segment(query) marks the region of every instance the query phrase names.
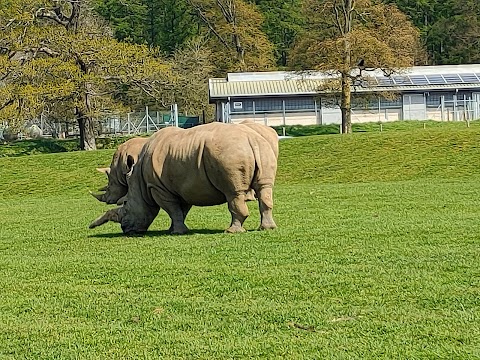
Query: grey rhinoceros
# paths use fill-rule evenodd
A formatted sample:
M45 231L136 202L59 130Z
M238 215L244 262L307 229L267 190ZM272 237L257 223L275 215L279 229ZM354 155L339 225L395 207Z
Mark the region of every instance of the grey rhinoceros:
M149 138L128 177L128 192L122 206L108 211L91 223L90 229L110 221L119 222L125 234L145 233L161 208L167 212L172 222L170 232L174 234L185 234L188 230L185 224L185 219L192 206L213 206L227 202L232 220L227 232L244 232L243 224L249 213L245 200L246 194L252 188L257 194L261 218L260 229L270 229L277 228L272 215L273 203L273 189L277 167L277 159L271 146L261 135L246 126L235 124L212 123L188 129L170 128L162 129Z
M108 179L108 185L105 187L98 190L100 191L104 191L104 193L97 194L91 193L97 199L108 204L121 204L122 198L127 194L128 188L126 177L133 165L138 159L140 153L148 138L137 137L128 140L119 146L113 156L110 167L104 168L97 168L97 170L107 175Z
M91 193L94 197L100 201L109 204L116 204L121 205L123 198L126 194L128 189L126 179L126 175L137 160L143 145L147 142L148 138L132 138L119 146L113 157L110 167L104 168L97 168L98 171L107 175L108 179L108 185L98 191L105 191L97 194ZM278 159L279 150L278 141L278 136L275 130L268 126L256 123L250 120L246 120L239 123L254 130L267 140L274 152L276 158ZM254 191L250 190L247 194L246 201L252 201L256 200ZM126 162L129 158L130 163Z

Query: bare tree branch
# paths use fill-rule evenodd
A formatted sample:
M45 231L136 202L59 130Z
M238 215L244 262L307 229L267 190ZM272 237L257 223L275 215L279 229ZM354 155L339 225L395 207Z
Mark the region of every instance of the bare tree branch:
M36 11L35 16L39 18L43 18L52 20L63 26L67 28L69 24L69 21L63 17L62 18L58 16L58 15L55 11L44 9L46 8L41 8Z
M188 0L190 4L197 12L200 17L203 21L217 38L218 38L223 45L228 48L229 46L228 44L222 37L215 29L206 16L202 11L202 9L194 4L193 4L191 0Z
M15 101L12 99L10 99L2 105L0 106L0 110L1 110L10 105Z

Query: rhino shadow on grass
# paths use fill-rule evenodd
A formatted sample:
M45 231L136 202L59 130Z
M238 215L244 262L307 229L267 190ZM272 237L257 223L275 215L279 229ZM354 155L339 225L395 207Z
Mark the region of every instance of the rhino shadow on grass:
M249 213L246 201L249 193L253 189L258 200L261 219L259 229L264 230L277 228L272 216L273 202L273 187L277 168L278 142L275 149L267 139L249 126L214 122L189 129L165 128L152 135L143 146L136 162L130 154L126 159L128 173L124 174L126 181L127 194L116 201L122 206L109 210L90 224L91 229L110 221L119 222L125 234L133 235L145 233L161 209L165 210L171 219L170 234L184 234L189 231L185 224L185 219L192 206L212 206L227 203L232 220L226 231L231 233L244 232L243 224ZM269 128L275 135L275 142L279 141L274 130Z
M172 235L169 230L150 230L144 233L136 234L127 235L127 236L146 237L148 238L153 237L163 237ZM205 235L222 234L226 232L221 229L189 229L188 235ZM127 234L121 233L104 233L102 234L97 234L89 235L88 238L124 238Z

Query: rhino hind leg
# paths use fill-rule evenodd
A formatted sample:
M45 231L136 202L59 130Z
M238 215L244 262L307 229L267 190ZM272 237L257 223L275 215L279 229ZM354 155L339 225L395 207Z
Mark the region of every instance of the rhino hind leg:
M261 222L259 230L265 230L274 229L277 227L273 218L272 210L273 208L273 191L272 187L261 187L257 192L260 214L261 218Z
M246 200L246 194L239 194L229 199L227 199L228 205L229 210L232 216L231 226L224 231L230 233L237 233L247 231L243 227L243 223L249 215L249 211L247 206L245 202Z

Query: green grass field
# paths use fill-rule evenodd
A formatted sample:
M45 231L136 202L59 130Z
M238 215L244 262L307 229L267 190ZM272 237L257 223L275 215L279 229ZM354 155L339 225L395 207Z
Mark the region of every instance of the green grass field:
M160 214L144 237L123 237L119 225L111 223L90 231L87 225L109 207L93 199L87 192L104 185L106 180L94 169L109 163L114 150L62 153L0 158L0 359L215 359L246 358L323 359L479 359L480 350L480 126L472 123L472 127L440 127L295 138L281 141L274 214L279 229L269 232L254 231L259 222L257 204L249 203L251 215L246 222L247 234L223 234L230 218L226 206L192 209L186 222L192 233L183 237L166 235L169 222L165 213Z

